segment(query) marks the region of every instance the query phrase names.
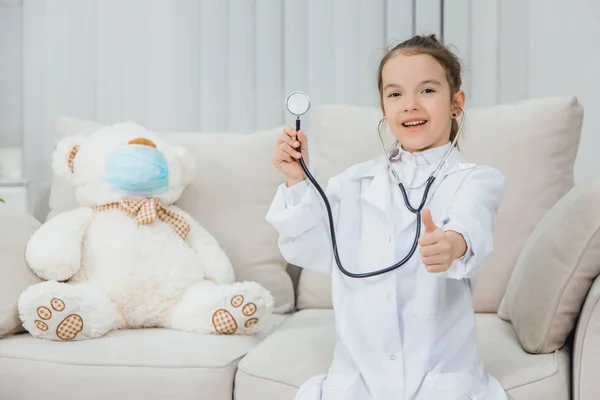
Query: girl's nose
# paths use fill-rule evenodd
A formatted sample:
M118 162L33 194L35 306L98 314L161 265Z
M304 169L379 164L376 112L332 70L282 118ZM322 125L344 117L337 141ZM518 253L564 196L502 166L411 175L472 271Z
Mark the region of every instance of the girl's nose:
M410 98L406 97L405 100L404 108L404 112L408 112L418 110L418 105L417 101L413 98Z

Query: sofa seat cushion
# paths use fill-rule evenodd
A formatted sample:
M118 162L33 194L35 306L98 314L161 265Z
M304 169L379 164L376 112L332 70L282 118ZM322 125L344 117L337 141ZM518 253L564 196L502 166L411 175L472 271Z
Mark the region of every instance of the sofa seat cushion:
M314 375L326 373L331 362L335 336L333 310L302 310L292 316L267 338L251 350L238 365L235 388L236 400L249 400L259 398L263 400L292 400L299 386L306 380ZM569 350L564 349L551 354L535 355L524 352L512 326L499 318L494 314L477 314L477 326L481 354L486 370L498 379L514 400L538 398L551 400L569 398Z
M570 399L570 350L568 346L548 354L531 354L524 350L512 325L502 320L495 314L477 314L477 333L481 355L486 369L489 373L497 378L512 397L517 400L534 399L560 400Z
M235 370L240 359L264 337L204 335L199 335L164 329L142 329L112 332L99 339L72 342L58 342L36 339L28 334L13 335L0 340L0 399L46 399L80 400L84 398L91 400L119 399L142 400L171 398L181 400L194 399L231 400Z
M267 400L278 400L293 399L300 384L312 376L318 374L326 373L332 358L332 352L335 344L333 310L325 309L321 310L302 310L291 316L263 341L254 348L240 361L236 377L235 394L235 400L252 400L256 399Z

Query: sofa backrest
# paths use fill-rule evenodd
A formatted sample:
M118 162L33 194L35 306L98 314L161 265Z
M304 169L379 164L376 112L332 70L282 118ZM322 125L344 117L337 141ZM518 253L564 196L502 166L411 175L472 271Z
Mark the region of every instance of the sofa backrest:
M466 120L459 146L464 155L473 162L489 165L498 169L507 177L507 196L498 213L495 235L495 250L478 279L473 298L475 310L479 312L497 312L515 264L528 237L541 219L574 185L573 166L578 150L584 110L575 97L559 97L525 100L509 104L466 110ZM378 156L381 152L376 130L377 123L381 116L379 109L372 107L340 106L325 106L316 110L313 119L312 135L316 137L316 163L315 178L320 182L326 182L332 176L341 172L352 164ZM300 276L298 291L298 308L331 308L330 278L305 269ZM385 141L388 146L393 141L391 133L387 133Z

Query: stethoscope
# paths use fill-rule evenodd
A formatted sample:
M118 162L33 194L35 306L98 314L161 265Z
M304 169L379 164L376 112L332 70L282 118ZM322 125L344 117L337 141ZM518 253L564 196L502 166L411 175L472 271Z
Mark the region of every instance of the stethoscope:
M342 264L339 256L331 208L328 200L322 188L309 171L302 156L299 161L304 173L317 190L323 200L327 210L333 250L335 260L340 271L345 275L352 278L366 278L375 276L390 272L400 267L410 260L414 254L418 246L418 241L421 231L421 212L425 205L429 191L438 174L445 163L451 152L454 148L461 133L465 118L464 111L461 107L461 112L462 116L458 132L450 147L436 169L431 173L427 180L416 186L408 187L409 189L413 189L426 185L421 201L418 207L413 207L410 202L404 185L400 179L392 165L384 144L381 132L381 127L386 118L381 118L377 125L378 135L382 151L390 169L401 191L407 209L416 215L416 220L417 224L415 236L411 248L405 257L395 264L386 268L370 272L360 273L353 273L345 269ZM310 108L310 99L306 93L299 91L295 91L288 96L286 102L286 107L289 112L296 116L296 131L300 131L300 116L305 114Z

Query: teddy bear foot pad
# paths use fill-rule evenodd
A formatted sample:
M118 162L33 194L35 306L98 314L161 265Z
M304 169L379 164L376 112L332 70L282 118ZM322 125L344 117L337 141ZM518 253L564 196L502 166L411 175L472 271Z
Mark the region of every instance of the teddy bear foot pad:
M24 326L34 337L57 341L68 341L89 339L99 337L112 330L117 329L123 325L122 318L116 307L105 294L94 288L87 285L74 285L52 281L47 281L32 286L24 291L19 300L19 314Z
M213 315L212 321L216 332L223 334L234 334L239 328L238 322L232 313L225 309L218 309ZM249 302L244 304L244 295L234 295L230 301L230 305L235 308L240 310L244 317L251 317L256 313L257 309L256 304ZM259 322L258 318L246 318L242 325L246 328L250 328Z
M74 340L83 329L84 322L82 317L77 314L69 314L60 321L56 326L54 333L59 340ZM56 318L51 309L59 313L65 310L65 304L63 300L59 298L52 298L48 307L44 306L39 306L36 313L39 318L34 321L35 324L38 329L43 332L47 332L49 329L48 325L43 320L50 322L52 320ZM62 315L58 318L60 319Z

